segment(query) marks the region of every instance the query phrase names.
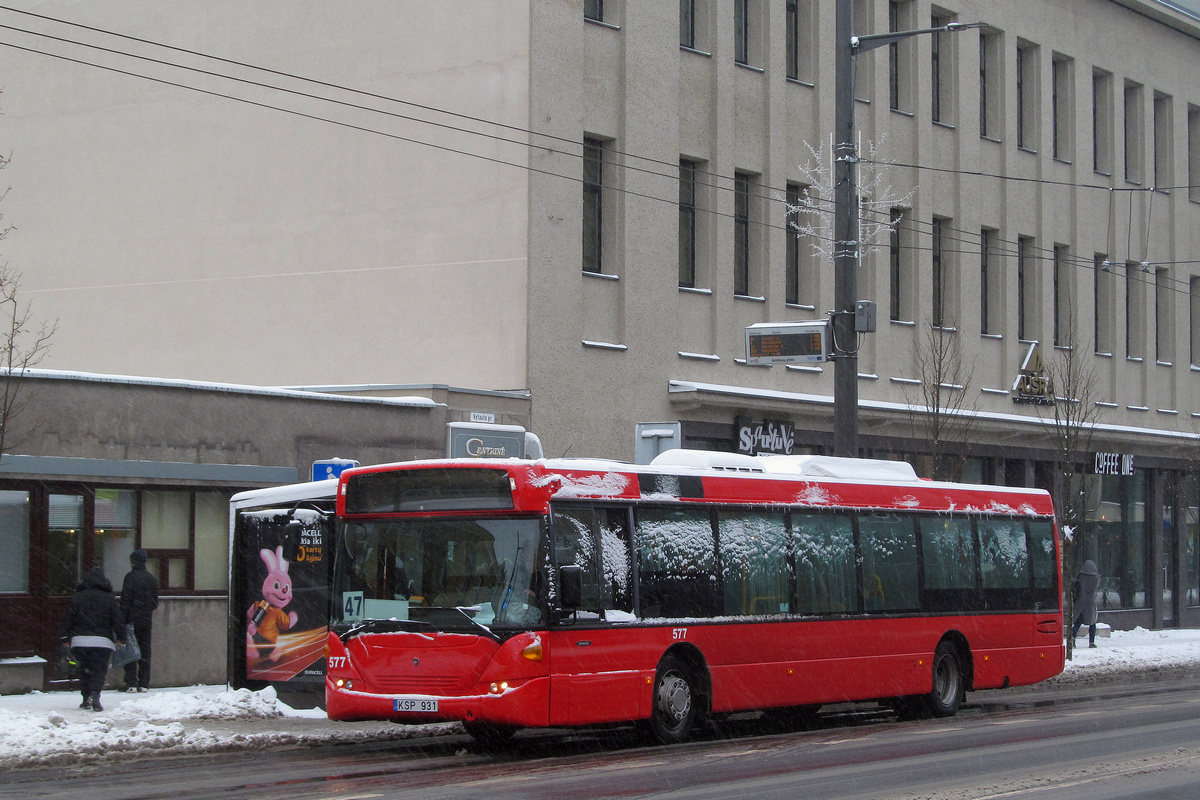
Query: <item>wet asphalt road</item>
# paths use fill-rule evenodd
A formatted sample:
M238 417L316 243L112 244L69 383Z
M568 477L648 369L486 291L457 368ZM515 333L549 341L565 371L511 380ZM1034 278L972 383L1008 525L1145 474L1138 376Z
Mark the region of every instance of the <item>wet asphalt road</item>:
M672 747L648 746L633 728L603 731L526 731L501 750L486 750L464 737L107 763L85 767L33 769L0 774L0 798L118 800L165 798L274 798L358 800L368 798L556 798L560 800L641 797L682 798L883 798L943 800L966 798L1089 798L1200 798L1200 680L1119 683L1048 691L1014 690L974 693L957 718L899 722L887 712L868 705L827 708L811 730L789 730L755 716L721 720L695 741Z

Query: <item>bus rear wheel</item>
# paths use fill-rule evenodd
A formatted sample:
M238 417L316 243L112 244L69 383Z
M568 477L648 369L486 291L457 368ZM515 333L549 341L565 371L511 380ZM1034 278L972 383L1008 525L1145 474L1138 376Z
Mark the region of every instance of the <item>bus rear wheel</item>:
M665 744L680 743L688 739L698 717L698 705L700 699L696 691L696 681L692 672L685 662L673 656L667 656L660 663L655 679L650 727L651 734L659 742Z
M932 689L925 702L930 715L936 717L947 717L955 715L959 709L964 693L964 678L958 650L950 641L942 641L938 646L935 652L933 663L933 684Z

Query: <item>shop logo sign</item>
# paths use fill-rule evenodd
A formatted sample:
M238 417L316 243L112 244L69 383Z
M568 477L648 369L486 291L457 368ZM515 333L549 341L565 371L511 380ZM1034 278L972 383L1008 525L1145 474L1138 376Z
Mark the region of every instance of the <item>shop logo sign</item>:
M787 455L792 453L795 443L795 429L793 423L778 421L765 421L757 422L746 420L738 420L738 453L756 455L760 453L779 454Z
M1018 403L1045 405L1054 405L1054 397L1052 383L1045 369L1040 353L1038 341L1031 343L1013 386L1013 402Z

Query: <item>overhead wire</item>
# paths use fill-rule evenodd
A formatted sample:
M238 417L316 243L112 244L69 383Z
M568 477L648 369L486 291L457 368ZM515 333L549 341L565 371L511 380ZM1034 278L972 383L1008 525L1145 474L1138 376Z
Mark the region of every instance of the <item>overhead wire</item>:
M547 146L302 91L49 34L0 24L2 29L240 83L292 95L532 149L544 150L583 160L583 144L577 140L525 128L243 62L1 5L3 10L114 37L335 90L403 105L571 146L572 150L553 150ZM304 118L553 177L582 183L584 179L542 168L330 118L268 103L60 54L0 41L0 46L28 52ZM1075 183L867 159L859 159L862 164L959 174L966 176L1113 191L1148 191L1143 187L1125 188ZM679 164L613 149L610 155L641 161L673 170L667 173L621 163L610 165L618 169L640 172L677 183ZM678 205L677 197L661 197L606 184L605 189L648 200ZM723 183L737 180L702 169L699 173L717 182L696 184L719 191L734 191ZM759 200L786 202L779 189L755 184L754 196ZM834 201L817 196L808 198L817 213L829 213ZM967 236L948 240L973 247L979 234L951 227L950 230ZM795 233L789 221L782 226L759 219L751 219L755 226ZM725 218L735 218L734 214L698 206L695 211ZM1078 266L1095 269L1095 264L1085 258L1070 256ZM910 225L933 227L933 223L909 218ZM978 249L942 251L951 254L979 253ZM931 251L933 247L903 245L908 250ZM994 250L999 255L1018 255L1017 249ZM1050 256L1035 256L1043 261L1055 256L1053 250L1037 248ZM879 213L864 207L861 214ZM1000 241L1017 248L1020 242ZM1132 207L1130 203L1130 237L1132 233ZM815 237L832 244L832 237ZM1200 262L1182 261L1165 263L1186 264ZM786 216L790 219L795 215L789 210Z

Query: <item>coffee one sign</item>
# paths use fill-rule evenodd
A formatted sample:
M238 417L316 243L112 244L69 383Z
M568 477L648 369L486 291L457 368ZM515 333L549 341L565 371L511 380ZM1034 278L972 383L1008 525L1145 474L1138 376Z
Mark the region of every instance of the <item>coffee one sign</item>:
M795 443L795 429L793 423L777 421L764 421L758 422L742 419L738 419L737 424L738 453L753 455L761 453L780 454L791 454Z
M1099 452L1094 454L1094 474L1114 476L1132 476L1134 472L1134 456L1130 454L1108 453Z

